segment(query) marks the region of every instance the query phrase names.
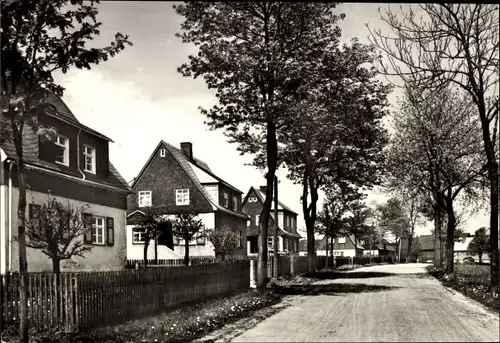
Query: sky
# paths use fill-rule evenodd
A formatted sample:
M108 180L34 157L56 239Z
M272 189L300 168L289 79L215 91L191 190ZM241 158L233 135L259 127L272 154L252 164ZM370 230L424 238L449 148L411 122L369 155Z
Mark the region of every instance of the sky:
M179 31L182 18L172 10L173 2L125 1L100 2L98 20L102 22L101 35L95 38L92 46L107 46L117 32L128 34L134 45L127 48L118 55L88 71L74 69L65 74L55 74L56 81L66 88L63 99L78 119L83 123L111 138L115 142L110 144L110 160L127 181L131 181L139 172L161 139L177 147L183 142L192 142L194 156L206 162L217 175L245 193L252 186L265 185L264 172L250 166L253 156L241 156L236 150L236 145L228 143L221 130L212 131L203 123L206 119L199 111L199 107L209 108L218 101L202 80L183 77L176 69L195 51L194 46L183 43L173 35ZM369 32L366 26L388 30L380 18L378 7L383 9L392 5L381 3L348 3L337 6L338 13L346 13L346 18L339 24L343 32L342 39L346 44L355 36L363 43L368 43ZM299 213L298 225L300 230L305 228L300 199L301 187L286 179L287 171L281 168L277 173L279 180L279 194L280 200ZM472 232L481 226L488 226L488 217L484 214L469 218L465 226L467 231ZM380 189L368 193L367 203L383 203L388 198ZM430 223L417 228L417 234L429 234ZM390 100L394 105L401 91L397 88L390 96Z

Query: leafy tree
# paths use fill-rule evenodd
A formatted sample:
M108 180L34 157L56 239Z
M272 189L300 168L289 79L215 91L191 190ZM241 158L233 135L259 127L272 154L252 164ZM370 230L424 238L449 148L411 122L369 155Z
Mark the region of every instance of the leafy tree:
M400 256L400 242L402 238L408 235L410 228L410 224L409 219L403 208L403 206L401 202L398 198L392 197L385 204L379 205L378 210L380 214L380 221L379 225L385 229L393 235L394 235L397 249L397 253L398 259Z
M169 221L172 226L172 231L173 235L179 239L184 240L185 248L184 264L189 266L189 242L196 238L196 236L201 234L205 227L201 219L196 219L199 214L189 211L182 211L177 214L175 219L170 219Z
M480 181L485 169L481 162L480 129L477 120L471 118L470 112L474 109L459 89L445 88L431 92L420 88L407 86L405 90L405 97L401 103L399 113L394 122L395 132L388 154L388 169L391 175L392 186L403 191L408 189L415 190L425 204L426 210L434 219L436 237L442 237L441 228L445 222L443 217L446 213L446 237L450 237L446 242L447 271L453 270L453 232L456 226L456 221L454 205L457 200L463 200L464 204L469 204L481 198ZM435 264L441 266L441 239L435 239Z
M233 230L230 226L223 226L222 228L218 229L207 230L206 235L208 240L212 243L214 247L214 251L217 256L220 256L222 261L225 261L226 255L231 255L235 249L239 247L241 243L241 239L237 232Z
M411 249L409 249L410 253L410 260L412 260L412 257L416 259L417 259L419 255L422 250L422 246L421 244L418 236L417 236L413 238L413 244L411 245Z
M104 61L122 51L127 44L131 45L127 36L117 33L114 40L109 46L102 48L89 48L85 44L100 33L99 28L101 23L97 21L98 10L94 5L97 1L88 3L81 0L21 0L13 1L1 0L0 5L1 30L0 34L1 54L1 69L0 126L2 139L12 141L15 146L17 156L16 160L19 189L18 216L19 271L21 275L20 288L20 338L23 343L28 342L27 302L27 271L25 223L26 199L26 176L23 151L25 131L31 129L36 132L42 130L37 123L37 114L51 110L45 102L48 90L62 97L63 88L54 81L53 73L58 70L65 73L72 67L90 69L92 64L97 64Z
M192 43L199 48L197 55L189 56L189 63L183 64L178 70L186 77L203 77L208 87L215 90L219 103L208 110L201 109L209 120L208 125L213 129L223 128L230 141L239 144L238 150L242 153L257 154L255 162L261 161L267 170L267 189L263 212L260 218L259 249L257 287L259 291L265 291L267 271L267 227L270 215L274 176L279 165L277 133L290 125L289 113L296 107L296 93L306 79L316 73L317 65L326 62L320 57L338 41L340 29L335 25L339 17L333 13L335 3L245 2L193 2L175 7L177 13L185 17L181 27L183 33L177 35L186 43Z
M84 243L84 237L88 230L85 225L83 212L90 207L86 205L78 207L70 204L71 203L64 204L49 194L45 203L38 205L33 202L31 205L30 218L26 223L26 238L27 236L26 246L32 248L40 250L52 260L53 268L53 272L59 274L60 272L60 262L66 260L74 264L73 258L77 256L83 258L86 253L91 251L92 246Z
M163 214L161 210L157 208L153 207L147 207L143 209L143 214L136 228L140 230L144 238L144 247L143 254L144 264L144 268L147 268L148 254L148 250L150 242L153 241L155 245L155 261L157 258L157 254L156 250L158 237L163 234L171 234L171 226L169 222L165 219Z
M477 255L479 259L479 263L482 263L482 258L484 253L486 253L490 251L491 240L488 234L489 228L483 227L475 231L474 238L469 244L467 248L468 254L473 256Z
M318 224L316 228L317 233L324 235L326 242L326 254L327 258L326 263L326 267L328 267L328 246L329 248L328 240L330 239L331 254L333 255L333 239L346 229L345 223L342 218L348 209L349 203L362 197L362 194L358 192L358 190L352 187L346 186L344 187L332 187L327 190L325 199L323 203L323 209L318 214L317 218Z
M357 200L349 203L349 210L350 214L345 220L346 227L348 232L354 236L355 250L355 256L359 255L357 246L359 240L363 238L370 233L372 226L368 225L368 221L372 218L373 215L371 209L367 207L365 203L361 200Z
M381 19L390 26L393 36L386 36L380 31L372 31L371 38L389 60L390 66L381 65L387 75L398 75L407 83L417 82L423 87L432 91L452 83L465 91L475 106L475 110L470 113L471 117L479 118L484 154L482 165L486 168L489 181L490 195L490 210L491 250L492 255L491 268L491 287L498 289L500 282L499 271L498 236L499 193L498 184L498 147L499 99L498 95L499 73L499 34L498 5L486 4L423 4L407 10L401 8L402 16L388 10Z
M379 182L382 169L383 156L382 149L387 142L386 132L382 125L381 120L386 113L387 96L391 89L376 79L376 72L369 68L375 61L374 49L370 46L364 45L353 39L350 46L336 47L337 43L332 41L332 47L328 52L324 52L324 58L331 63L318 66L319 79L309 78L305 84L297 93L304 92L304 97L299 96L300 101L290 115L293 119L293 125L278 133L279 141L283 143L283 151L281 155L289 171L288 177L293 181L302 185L302 206L309 242L313 239L317 212L318 190L337 186L342 187L349 185L367 188ZM309 266L311 270L315 261L314 252L308 245Z

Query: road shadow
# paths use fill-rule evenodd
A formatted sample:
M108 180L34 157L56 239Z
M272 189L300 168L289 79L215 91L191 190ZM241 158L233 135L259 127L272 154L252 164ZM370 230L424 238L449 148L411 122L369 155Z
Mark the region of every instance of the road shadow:
M273 290L279 294L284 295L339 295L349 293L378 292L392 290L400 288L395 286L374 285L366 284L355 284L339 283L339 284L293 285L282 286L274 285Z
M319 279L355 279L372 278L385 277L395 276L399 275L394 273L378 272L352 272L346 273L348 272L328 271L316 271L318 272L307 273L303 276L310 278Z

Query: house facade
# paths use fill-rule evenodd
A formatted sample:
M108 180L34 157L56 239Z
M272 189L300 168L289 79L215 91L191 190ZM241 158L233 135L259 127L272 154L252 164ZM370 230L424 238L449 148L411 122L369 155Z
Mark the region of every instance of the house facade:
M343 234L339 234L339 236L334 238L332 243L330 237L327 243L326 237L319 240L315 240L316 248L316 256L325 256L327 247L328 247L328 253L329 257L333 252L333 256L342 257L359 257L363 256L364 248L363 246L364 242L363 240L356 240L356 246L354 242L354 235L344 232ZM307 256L307 240L300 240L300 255Z
M197 214L197 219L201 219L206 229L214 229L230 226L240 237L240 245L232 254L246 257L246 221L248 217L242 212L241 196L242 192L213 173L207 164L194 156L192 143L187 142L181 143L180 149L162 140L155 149L132 184L133 194L129 197L127 223L127 259L132 260L139 260L144 258L144 236L142 232L137 226L145 209L150 206L159 209L166 218L173 219L179 213L183 211L193 212ZM189 256L215 256L213 246L206 238L204 234L200 233L189 244ZM157 259L179 259L184 257L185 243L174 237L174 244L173 249L161 244L156 247ZM148 259L153 259L155 255L154 244L149 244Z
M260 219L264 205L266 186L258 187L251 187L244 198L242 204L243 211L249 218L246 225L247 229L247 242L246 240L247 251L249 255L258 255L258 243ZM278 253L298 253L298 243L301 236L297 232L297 213L280 201L278 199ZM274 248L274 210L275 206L273 201L270 208L272 209L268 223L268 251L271 252Z
M126 260L126 241L125 237L127 198L131 191L126 182L109 161L109 138L94 130L80 123L60 97L48 92L45 101L49 108L48 113L40 113L35 120L40 127L52 128L53 134L49 137L42 136L29 125L24 125L23 136L23 151L26 173L27 193L26 220L33 219L33 206L39 206L47 200L49 193L62 203L69 203L74 206L88 205L85 215L89 220L88 234L80 238L93 249L82 257L74 257L75 264L61 263L61 270L115 270L123 268ZM12 139L0 143L0 273L18 271L17 210L19 195L16 152ZM38 249L27 248L28 272L52 271L52 261ZM6 119L0 116L0 124L9 127Z

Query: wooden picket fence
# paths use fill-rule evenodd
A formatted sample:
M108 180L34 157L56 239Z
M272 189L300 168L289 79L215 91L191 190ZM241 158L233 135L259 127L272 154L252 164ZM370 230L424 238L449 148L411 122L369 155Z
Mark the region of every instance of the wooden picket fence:
M184 259L183 258L179 259L157 259L156 261L153 259L148 259L147 263L149 267L180 266L184 266ZM193 256L189 258L190 264L191 265L215 263L221 262L213 256ZM140 267L144 265L144 259L130 259L126 261L126 268L131 269L136 268L136 265ZM245 256L229 255L225 257L227 261L242 260L248 260L249 258Z
M160 313L167 309L183 303L193 302L220 295L247 290L250 286L250 261L230 261L229 262L187 266L175 268L157 268L101 272L62 273L58 275L50 273L30 274L28 286L28 315L30 327L38 330L57 329L67 331L87 330L104 325L121 323L127 320ZM13 274L0 276L0 295L2 303L0 310L0 319L1 327L17 327L19 318L19 275Z

